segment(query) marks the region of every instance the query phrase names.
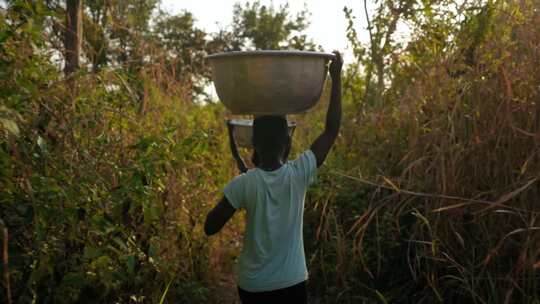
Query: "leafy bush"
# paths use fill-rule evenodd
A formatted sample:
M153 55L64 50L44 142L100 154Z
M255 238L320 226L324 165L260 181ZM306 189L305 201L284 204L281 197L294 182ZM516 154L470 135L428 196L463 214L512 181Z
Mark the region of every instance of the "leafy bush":
M41 303L158 302L169 284L167 297L183 303L204 302L208 295L207 280L213 276L208 260L215 246L204 237L200 223L234 168L229 158L222 156L228 147L224 141L223 110L220 105L199 106L175 96L180 88L164 88L154 77L159 71L154 67L141 70L138 76L144 85L145 100L134 98L127 77L121 70L103 69L100 73L77 76L76 95L65 86L58 71L35 46L43 43L40 28L35 28L35 17L48 12L43 8L27 6L9 20L18 20L21 24L2 22L1 85L2 106L0 132L0 186L0 215L9 231L10 274L12 297L17 303L37 301ZM7 297L3 290L0 299Z
M305 219L305 242L310 272L310 298L315 303L539 303L538 174L540 31L539 1L491 1L465 4L454 11L448 2L409 2L383 1L372 20L374 39L367 45L358 42L352 24L348 31L357 61L346 68L343 84L344 116L340 138L309 194ZM54 61L60 56L51 31L60 13L39 1L11 1L9 9L0 11L0 218L8 232L9 274L13 303L67 303L219 303L235 295L233 273L243 228L242 215L236 216L219 237L205 238L201 224L226 181L237 172L229 155L224 119L227 113L220 104L192 102L195 85L174 71L191 70L178 58L145 62L109 64L107 54L87 54L92 73L82 70L74 77L75 87L68 86ZM292 118L299 123L294 140L295 153L306 148L323 127L327 96L311 114ZM205 49L200 32L192 27L193 17L186 13L183 19L163 15L163 21L183 23L196 34L197 66ZM405 43L390 39L399 20L411 25L411 35ZM138 51L156 56L168 51L141 44ZM5 277L0 299L8 298ZM112 26L106 30L118 34L130 34ZM99 34L99 22L86 29ZM98 49L99 41L91 40L91 49ZM97 1L92 13L101 11ZM3 262L0 272L8 273Z

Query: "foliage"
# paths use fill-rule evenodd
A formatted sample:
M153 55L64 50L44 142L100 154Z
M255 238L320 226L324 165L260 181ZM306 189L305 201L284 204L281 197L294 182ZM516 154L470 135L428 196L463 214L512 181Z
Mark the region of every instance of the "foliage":
M234 6L234 30L208 34L195 26L195 17L187 11L175 16L157 10L158 1L85 1L83 67L76 76L77 94L69 94L57 60L62 57L61 32L63 18L62 1L8 1L9 9L0 9L0 217L9 232L9 274L14 303L222 303L235 296L234 268L243 229L242 215L236 215L219 237L204 237L201 223L225 184L236 172L228 150L224 118L229 114L217 103L200 104L193 100L210 75L202 57L212 51L254 48L312 48L307 40L294 46L294 36L301 37L307 25L306 11L290 18L287 6L267 8L258 2ZM347 32L356 60L345 69L343 82L344 118L338 143L319 172L317 185L308 193L305 218L305 244L310 273L309 290L312 303L539 303L538 281L539 255L538 221L539 173L540 16L538 0L518 1L466 1L457 6L451 1L381 1L370 14L371 40L359 42L353 11L344 9L349 25ZM312 113L292 118L299 124L294 139L295 153L307 147L323 127L328 91ZM410 29L407 39L398 39L400 25ZM7 298L3 280L0 299Z
M222 157L227 146L221 139L224 129L220 121L224 110L218 105L209 105L203 108L176 96L183 88L161 86L169 72L154 67L144 68L138 73L148 100L143 112L122 70L103 69L99 73L78 76L78 96L71 101L60 75L60 70L51 63L39 46L46 47L38 20L54 14L45 7L22 1L1 15L8 20L2 23L1 77L0 172L0 214L10 233L9 243L11 288L15 302L64 303L105 303L158 302L167 285L166 298L182 303L204 302L209 288L204 282L214 276L207 261L214 250L213 242L208 242L198 224L228 177L232 168L230 159ZM0 298L6 298L2 289Z
M535 303L539 301L538 280L538 181L538 78L539 18L537 1L515 2L490 2L483 3L465 3L456 11L441 3L430 3L410 17L413 35L408 43L389 52L381 104L371 104L369 98L354 100L368 89L365 78L355 77L348 81L360 89L344 89L353 107L347 111L341 140L328 167L334 168L321 180L320 189L313 193L314 209L310 211L315 228L308 230L308 239L314 238L317 245L306 250L313 253L311 264L313 291L320 302L369 303L385 302L392 303ZM358 50L371 47L358 44ZM364 57L373 54L358 52Z
M261 5L259 1L255 1L251 3L247 2L242 6L239 2L234 5L232 29L233 36L232 49L237 50L248 48L252 48L260 50L273 50L286 49L309 50L315 50L316 46L312 41L308 40L307 36L302 33L309 25L308 19L308 10L299 11L292 19L289 15L289 8L288 4L282 5L276 8L272 4L269 6Z
M204 56L215 51L207 48L206 33L194 26L194 19L191 13L185 12L180 15L175 15L171 16L162 12L156 21L154 32L157 37L161 49L165 50L163 56L167 62L166 65L172 70L171 72L178 79L189 77L193 80L193 75L210 79L210 69L205 63ZM193 86L198 90L202 90L203 85ZM203 93L199 91L196 93Z

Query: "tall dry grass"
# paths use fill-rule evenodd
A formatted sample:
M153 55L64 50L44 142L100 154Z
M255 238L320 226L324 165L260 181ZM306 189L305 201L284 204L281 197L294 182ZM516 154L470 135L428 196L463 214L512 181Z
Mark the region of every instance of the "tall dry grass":
M464 21L445 50L433 51L429 34L419 34L397 61L398 72L385 93L385 105L375 108L349 106L340 140L326 169L322 170L318 189L312 192L306 230L310 243L313 290L320 302L457 303L539 303L540 231L538 202L540 198L540 6L538 1L498 1L476 17L488 19L480 39L474 39L478 34L477 20ZM422 60L411 62L408 58L422 56Z

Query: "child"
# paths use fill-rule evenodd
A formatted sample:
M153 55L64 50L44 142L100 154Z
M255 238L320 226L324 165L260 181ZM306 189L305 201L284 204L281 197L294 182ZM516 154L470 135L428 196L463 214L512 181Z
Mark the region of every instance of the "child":
M246 171L245 164L238 162L239 166L244 173L233 179L224 189L224 196L214 209L208 213L205 224L205 234L210 235L217 233L234 214L237 209L245 209L247 219L243 247L239 260L238 291L242 303L277 303L282 300L288 303L306 303L307 299L305 283L308 277L304 251L302 230L304 201L307 188L315 179L317 169L324 161L338 134L341 118L341 69L343 62L341 56L337 51L329 69L332 80L331 98L327 113L325 130L313 143L310 148L293 161L286 162L286 156L290 148L291 142L286 118L278 116L262 116L255 119L253 125L253 144L257 167ZM231 141L232 153L237 155L235 143Z

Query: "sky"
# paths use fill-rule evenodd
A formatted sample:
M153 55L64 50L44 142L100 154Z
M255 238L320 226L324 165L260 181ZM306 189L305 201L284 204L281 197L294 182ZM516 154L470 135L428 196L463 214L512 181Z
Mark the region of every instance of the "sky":
M337 50L343 53L345 62L349 62L353 61L352 54L347 42L346 33L347 23L343 9L345 6L353 10L353 15L356 17L355 26L360 39L366 41L367 37L366 24L364 16L363 4L363 0L272 0L260 0L261 5L268 5L272 4L276 7L288 3L291 16L293 16L304 8L304 5L311 14L309 20L311 24L306 31L306 34L317 44L321 45L325 51L329 52ZM183 9L192 13L196 19L196 25L208 32L216 32L221 28L225 28L232 23L232 17L233 5L237 2L244 4L247 0L162 0L161 9L172 14L180 13Z

